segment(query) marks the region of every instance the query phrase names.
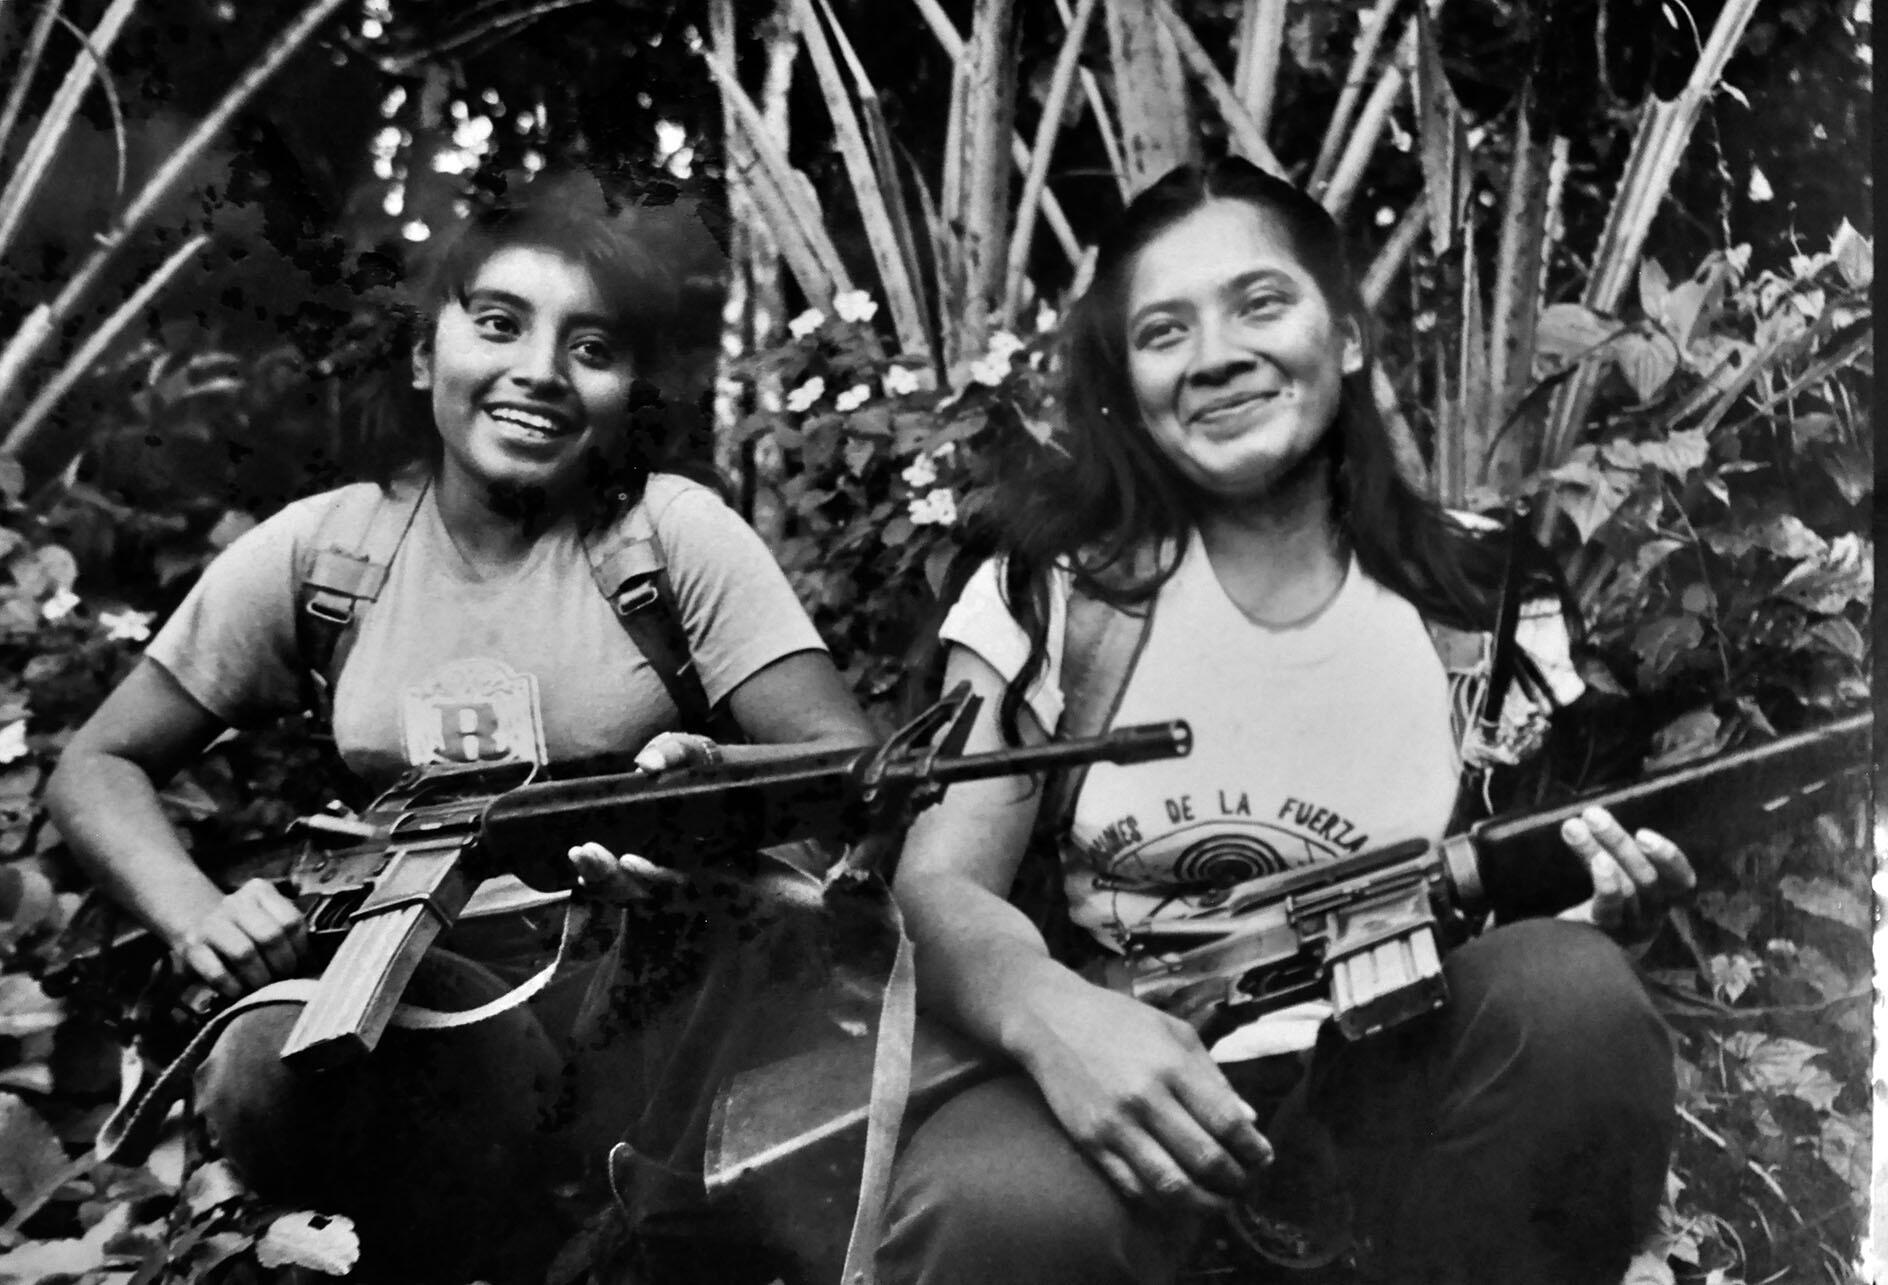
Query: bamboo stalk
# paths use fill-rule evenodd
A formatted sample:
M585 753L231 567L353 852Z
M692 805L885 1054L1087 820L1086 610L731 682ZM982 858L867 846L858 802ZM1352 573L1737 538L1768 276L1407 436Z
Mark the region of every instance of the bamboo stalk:
M901 349L908 353L930 355L927 335L905 254L897 236L873 158L830 44L811 0L797 0L801 35L812 60L831 118L835 139L848 176Z
M285 32L279 35L145 184L110 229L98 237L96 246L48 307L48 328L35 339L23 329L0 354L0 408L10 400L16 381L54 329L71 316L134 232L142 228L160 203L168 197L230 120L346 0L312 0Z
M1174 10L1168 0L1148 0L1149 5L1168 28L1183 62L1209 93L1230 131L1233 150L1268 172L1283 177L1284 171L1264 139L1262 130L1182 17Z
M954 331L959 350L947 356L947 367L983 348L993 316L1001 301L1009 209L1009 165L1003 144L1014 135L1015 19L1014 0L976 0L970 44L960 65L959 158L956 183L945 189L944 218L960 246L962 272L961 325L946 327L947 339Z
M185 241L112 314L96 327L38 392L0 445L0 453L21 456L59 403L136 317L186 264L210 242L208 234L196 234Z
M1499 241L1489 343L1496 392L1490 422L1504 424L1512 417L1530 385L1540 298L1539 285L1544 248L1551 147L1535 136L1531 119L1534 88L1530 79L1525 83L1515 114L1514 141ZM1485 468L1498 476L1502 471L1492 453L1500 447L1491 442ZM1503 454L1513 457L1518 444L1511 439Z
M938 345L923 266L907 206L907 192L894 142L883 112L879 94L841 26L837 22L825 0L819 1L839 50L856 84L866 128L866 135L895 238L916 300L924 346L914 351L926 354L935 366ZM784 108L784 84L780 89Z
M1359 289L1367 308L1373 311L1379 307L1385 294L1404 264L1427 223L1429 212L1427 198L1419 193L1399 218L1391 234L1372 262L1361 281Z
M58 21L79 43L82 51L92 62L98 74L99 87L106 100L111 121L115 149L114 202L122 199L127 181L128 147L122 105L114 83L105 64L104 51L98 50L84 31L62 16Z
M1155 0L1108 0L1107 30L1114 89L1121 122L1123 149L1131 186L1136 192L1179 164L1195 161L1199 153L1197 132L1186 83L1186 70L1171 27L1162 19Z
M1414 55L1413 33L1409 33L1399 47L1396 57L1384 67L1352 133L1349 137L1331 178L1319 195L1320 204L1335 218L1342 218L1361 183L1363 173L1385 130L1391 112L1408 79L1405 68Z
M938 42L955 64L961 64L965 49L964 40L935 0L913 0ZM1059 202L1052 193L1045 192L1041 207L1042 214L1071 264L1079 264L1083 249ZM1014 136L1011 145L1011 160L1017 170L1026 174L1031 162L1027 146L1020 136Z
M1109 114L1105 96L1097 79L1086 67L1080 67L1078 72L1085 95L1096 122L1097 131L1124 204L1131 195L1124 158L1119 139ZM1072 24L1072 15L1067 0L1054 0L1065 29Z
M1232 84L1235 96L1245 107L1261 138L1268 134L1275 95L1288 7L1286 0L1245 0L1241 16L1240 43Z
M1759 0L1726 0L1684 89L1672 103L1652 100L1645 105L1626 170L1604 227L1582 301L1596 312L1614 312L1633 276L1651 225L1704 106L1756 10ZM1543 437L1538 468L1551 468L1565 459L1582 427L1598 385L1598 374L1590 363L1581 367L1556 394ZM1538 531L1546 535L1556 518L1558 506L1551 495L1540 511Z
M103 63L76 56L21 156L0 197L0 259L5 259L29 204L38 193L94 74L103 73ZM107 53L139 0L113 0L92 31L91 45L100 59ZM4 390L0 388L0 402L4 401Z
M1053 67L1052 75L1032 147L1032 160L1018 205L1015 228L1010 240L1004 286L1001 319L1004 326L1011 326L1022 304L1022 292L1032 243L1036 209L1046 188L1047 173L1054 154L1064 109L1084 41L1099 0L1081 0Z
M773 140L759 111L731 73L715 57L705 56L703 60L719 87L730 124L741 129L754 161L749 169L730 171L742 181L762 213L789 267L808 297L824 306L836 291L851 288L809 193L794 181L797 177L778 144Z
M4 157L24 106L25 100L59 12L61 0L43 0L14 71L14 81L9 89L4 107L0 109L0 158Z
M1307 189L1315 195L1327 184L1339 157L1365 84L1370 82L1370 74L1380 42L1400 0L1377 0L1376 5L1364 16L1345 81L1325 132Z

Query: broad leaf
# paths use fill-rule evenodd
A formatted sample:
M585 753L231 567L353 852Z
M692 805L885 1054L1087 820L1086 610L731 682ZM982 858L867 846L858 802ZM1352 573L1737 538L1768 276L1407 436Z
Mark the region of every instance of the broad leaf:
M1624 334L1614 343L1613 352L1616 363L1630 384L1641 403L1650 402L1668 383L1678 368L1679 356L1676 347L1668 337Z
M1865 932L1870 929L1870 912L1862 899L1826 878L1785 875L1778 885L1780 894L1795 907L1807 913Z
M1714 955L1707 961L1712 989L1720 998L1733 1003L1754 984L1762 966L1754 957L1740 952L1732 955Z
M1731 932L1742 939L1749 940L1751 931L1761 916L1763 908L1748 891L1740 889L1729 894L1714 890L1700 894L1697 900L1698 909L1713 923Z
M1833 1114L1822 1121L1820 1155L1829 1168L1846 1181L1859 1200L1865 1201L1870 1190L1870 1167L1871 1145L1868 1131L1847 1115Z
M1703 642L1704 634L1702 623L1695 614L1681 613L1656 617L1636 630L1631 645L1641 659L1640 677L1643 686L1654 686L1680 658ZM1711 751L1707 748L1675 758L1662 751L1657 757L1660 766L1667 766ZM1716 716L1706 712L1713 725L1707 742L1715 744ZM1674 728L1697 716L1689 715L1674 724Z
M0 1095L0 1195L17 1207L27 1196L41 1193L50 1184L56 1181L70 1162L53 1128L23 1100L9 1093Z
M1865 290L1872 284L1872 246L1868 238L1863 237L1846 218L1831 239L1831 252L1844 279L1857 290Z
M1746 1031L1734 1034L1725 1041L1726 1050L1740 1060L1742 1076L1755 1088L1767 1095L1788 1094L1821 1111L1829 1111L1842 1088L1828 1071L1812 1062L1826 1050L1799 1040Z
M1618 329L1616 324L1580 304L1563 302L1552 304L1542 310L1536 329L1536 355L1561 364L1577 361L1611 339Z
M343 1216L333 1216L303 1211L285 1215L273 1221L256 1247L256 1260L264 1268L303 1267L329 1275L347 1275L359 1259L359 1241L351 1220Z

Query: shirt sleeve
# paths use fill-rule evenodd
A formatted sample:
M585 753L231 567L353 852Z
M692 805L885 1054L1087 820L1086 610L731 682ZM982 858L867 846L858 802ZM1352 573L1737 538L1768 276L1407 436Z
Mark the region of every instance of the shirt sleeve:
M758 670L791 654L827 649L781 569L757 533L708 488L658 474L649 482L650 519L660 541L694 660L710 703L718 704Z
M328 495L294 503L241 536L213 560L147 649L145 656L162 667L201 705L234 728L252 728L295 711L301 703L302 689L295 625L295 568L298 548L312 535Z
M1029 654L1029 636L1012 609L1003 590L1000 559L988 560L973 573L939 629L942 641L970 649L991 666L1007 682L1012 682L1023 669ZM1032 713L1046 731L1055 731L1064 709L1059 665L1066 633L1069 578L1066 572L1058 569L1051 587L1047 662L1024 696Z

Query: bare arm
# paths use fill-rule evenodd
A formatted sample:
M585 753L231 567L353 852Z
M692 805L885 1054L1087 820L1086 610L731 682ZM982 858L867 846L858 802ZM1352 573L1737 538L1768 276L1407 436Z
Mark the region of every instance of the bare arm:
M1032 784L1001 778L955 785L912 826L897 873L896 891L918 950L917 972L922 1002L969 1035L1010 1055L1032 1078L1071 1137L1127 1196L1205 1208L1238 1191L1271 1155L1250 1114L1188 1026L1128 997L1098 987L1052 959L1038 930L1006 898L1035 822L1042 791ZM967 680L986 701L967 748L972 753L1001 745L995 712L1004 682L985 661L963 648L953 648L947 661L946 686ZM1044 731L1025 713L1025 739L1040 743Z
M187 693L164 668L147 660L138 665L72 738L48 784L46 800L50 815L84 871L111 899L154 930L208 982L231 995L296 972L306 953L305 935L295 906L263 880L226 895L193 861L175 834L158 800L157 787L203 752L225 725Z

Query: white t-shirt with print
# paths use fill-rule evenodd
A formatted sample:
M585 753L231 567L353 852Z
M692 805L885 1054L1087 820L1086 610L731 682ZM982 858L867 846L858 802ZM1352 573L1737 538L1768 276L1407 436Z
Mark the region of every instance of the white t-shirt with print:
M1085 778L1063 846L1063 873L1072 918L1106 946L1121 951L1136 937L1209 939L1232 884L1417 838L1441 839L1452 809L1459 773L1444 670L1419 612L1351 564L1336 598L1310 622L1283 629L1254 624L1230 600L1196 538L1158 597L1149 634L1113 725L1186 719L1194 742L1188 757L1130 765L1096 764ZM947 641L971 648L1008 679L1021 669L1028 641L1004 601L995 564L987 564L972 579L941 630ZM1065 629L1067 578L1052 596L1049 671L1031 693L1031 711L1050 729L1061 716L1059 661ZM1314 1004L1295 1010L1304 1044L1324 1007Z

